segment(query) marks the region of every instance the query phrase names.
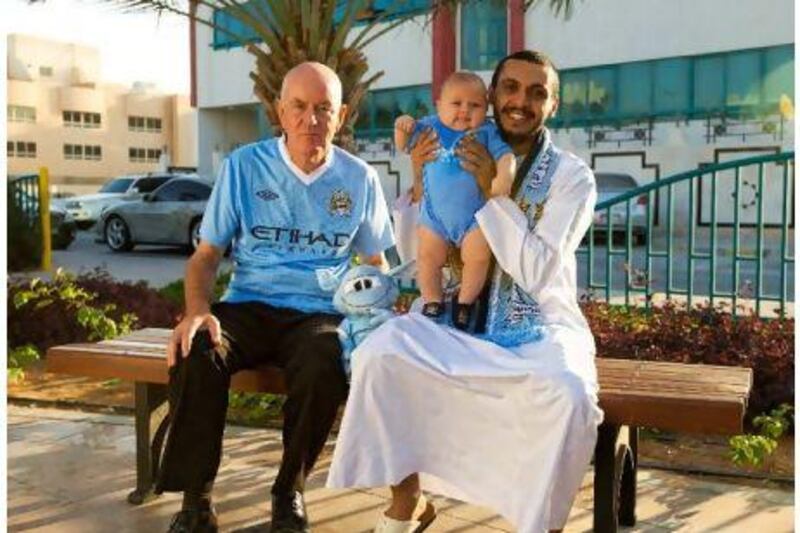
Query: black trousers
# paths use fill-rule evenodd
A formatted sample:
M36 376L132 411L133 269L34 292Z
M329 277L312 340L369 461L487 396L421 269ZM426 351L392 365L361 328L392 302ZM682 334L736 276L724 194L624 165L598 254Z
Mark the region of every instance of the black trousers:
M237 371L267 363L283 368L287 389L287 398L283 407L283 458L272 492L277 494L303 489L305 480L323 447L340 405L346 398L348 388L340 359L341 349L336 330L343 317L330 314L309 314L290 309L272 307L258 302L234 303L215 303L211 310L221 323L222 343L215 348L207 331L198 332L193 341L189 355L170 369L169 390L169 427L156 484L156 491L201 491L212 483L219 468L231 376Z

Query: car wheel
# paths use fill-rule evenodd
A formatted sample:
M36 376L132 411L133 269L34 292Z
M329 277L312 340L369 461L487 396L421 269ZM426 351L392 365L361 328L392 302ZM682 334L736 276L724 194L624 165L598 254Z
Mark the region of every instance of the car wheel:
M200 230L202 219L198 219L193 221L190 227L189 240L189 247L191 252L195 251L199 245L200 241Z
M112 251L117 252L128 251L132 249L134 245L131 239L129 228L123 219L118 216L112 216L105 223L104 235L105 241L108 246Z

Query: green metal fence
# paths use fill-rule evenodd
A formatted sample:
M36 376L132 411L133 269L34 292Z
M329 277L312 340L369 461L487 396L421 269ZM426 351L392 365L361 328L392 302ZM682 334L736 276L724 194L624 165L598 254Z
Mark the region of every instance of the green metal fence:
M794 245L790 235L794 230L794 152L785 152L710 165L658 180L597 204L594 221L578 254L583 260L579 265L579 283L595 297L609 302L650 306L655 293L669 298L680 295L690 306L700 300L714 304L724 302L732 306L732 313L741 313L747 304L761 316L763 302L775 302L775 312L785 317L788 302L794 302Z
M17 207L23 212L31 228L36 228L40 226L41 220L39 209L39 176L35 174L20 176L10 179L8 184L9 200L14 202Z

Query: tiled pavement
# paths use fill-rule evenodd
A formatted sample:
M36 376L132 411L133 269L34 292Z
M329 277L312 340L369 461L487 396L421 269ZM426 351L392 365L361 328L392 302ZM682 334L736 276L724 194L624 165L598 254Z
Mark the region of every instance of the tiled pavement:
M168 494L137 508L126 503L124 499L135 482L133 417L8 405L8 527L10 531L95 532L165 532L171 514L179 504L179 497ZM734 531L779 533L793 531L793 488L766 482L688 475L645 469L639 472L638 525L628 531L656 532L665 531ZM214 493L223 531L267 532L269 508L268 488L277 470L280 453L280 433L275 430L229 426L226 433L225 455ZM306 496L313 529L317 533L346 533L369 532L380 510L387 505L387 490L336 491L323 488L331 449L330 445L309 481ZM510 525L490 510L434 497L440 516L429 530L433 533L511 531ZM587 474L567 526L567 532L591 531L592 477Z

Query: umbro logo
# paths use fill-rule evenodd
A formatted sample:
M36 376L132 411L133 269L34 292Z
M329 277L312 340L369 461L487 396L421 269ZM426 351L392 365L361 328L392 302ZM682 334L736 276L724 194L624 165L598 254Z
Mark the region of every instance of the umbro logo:
M268 201L274 200L279 198L278 194L268 189L263 190L259 191L255 194L263 200Z

